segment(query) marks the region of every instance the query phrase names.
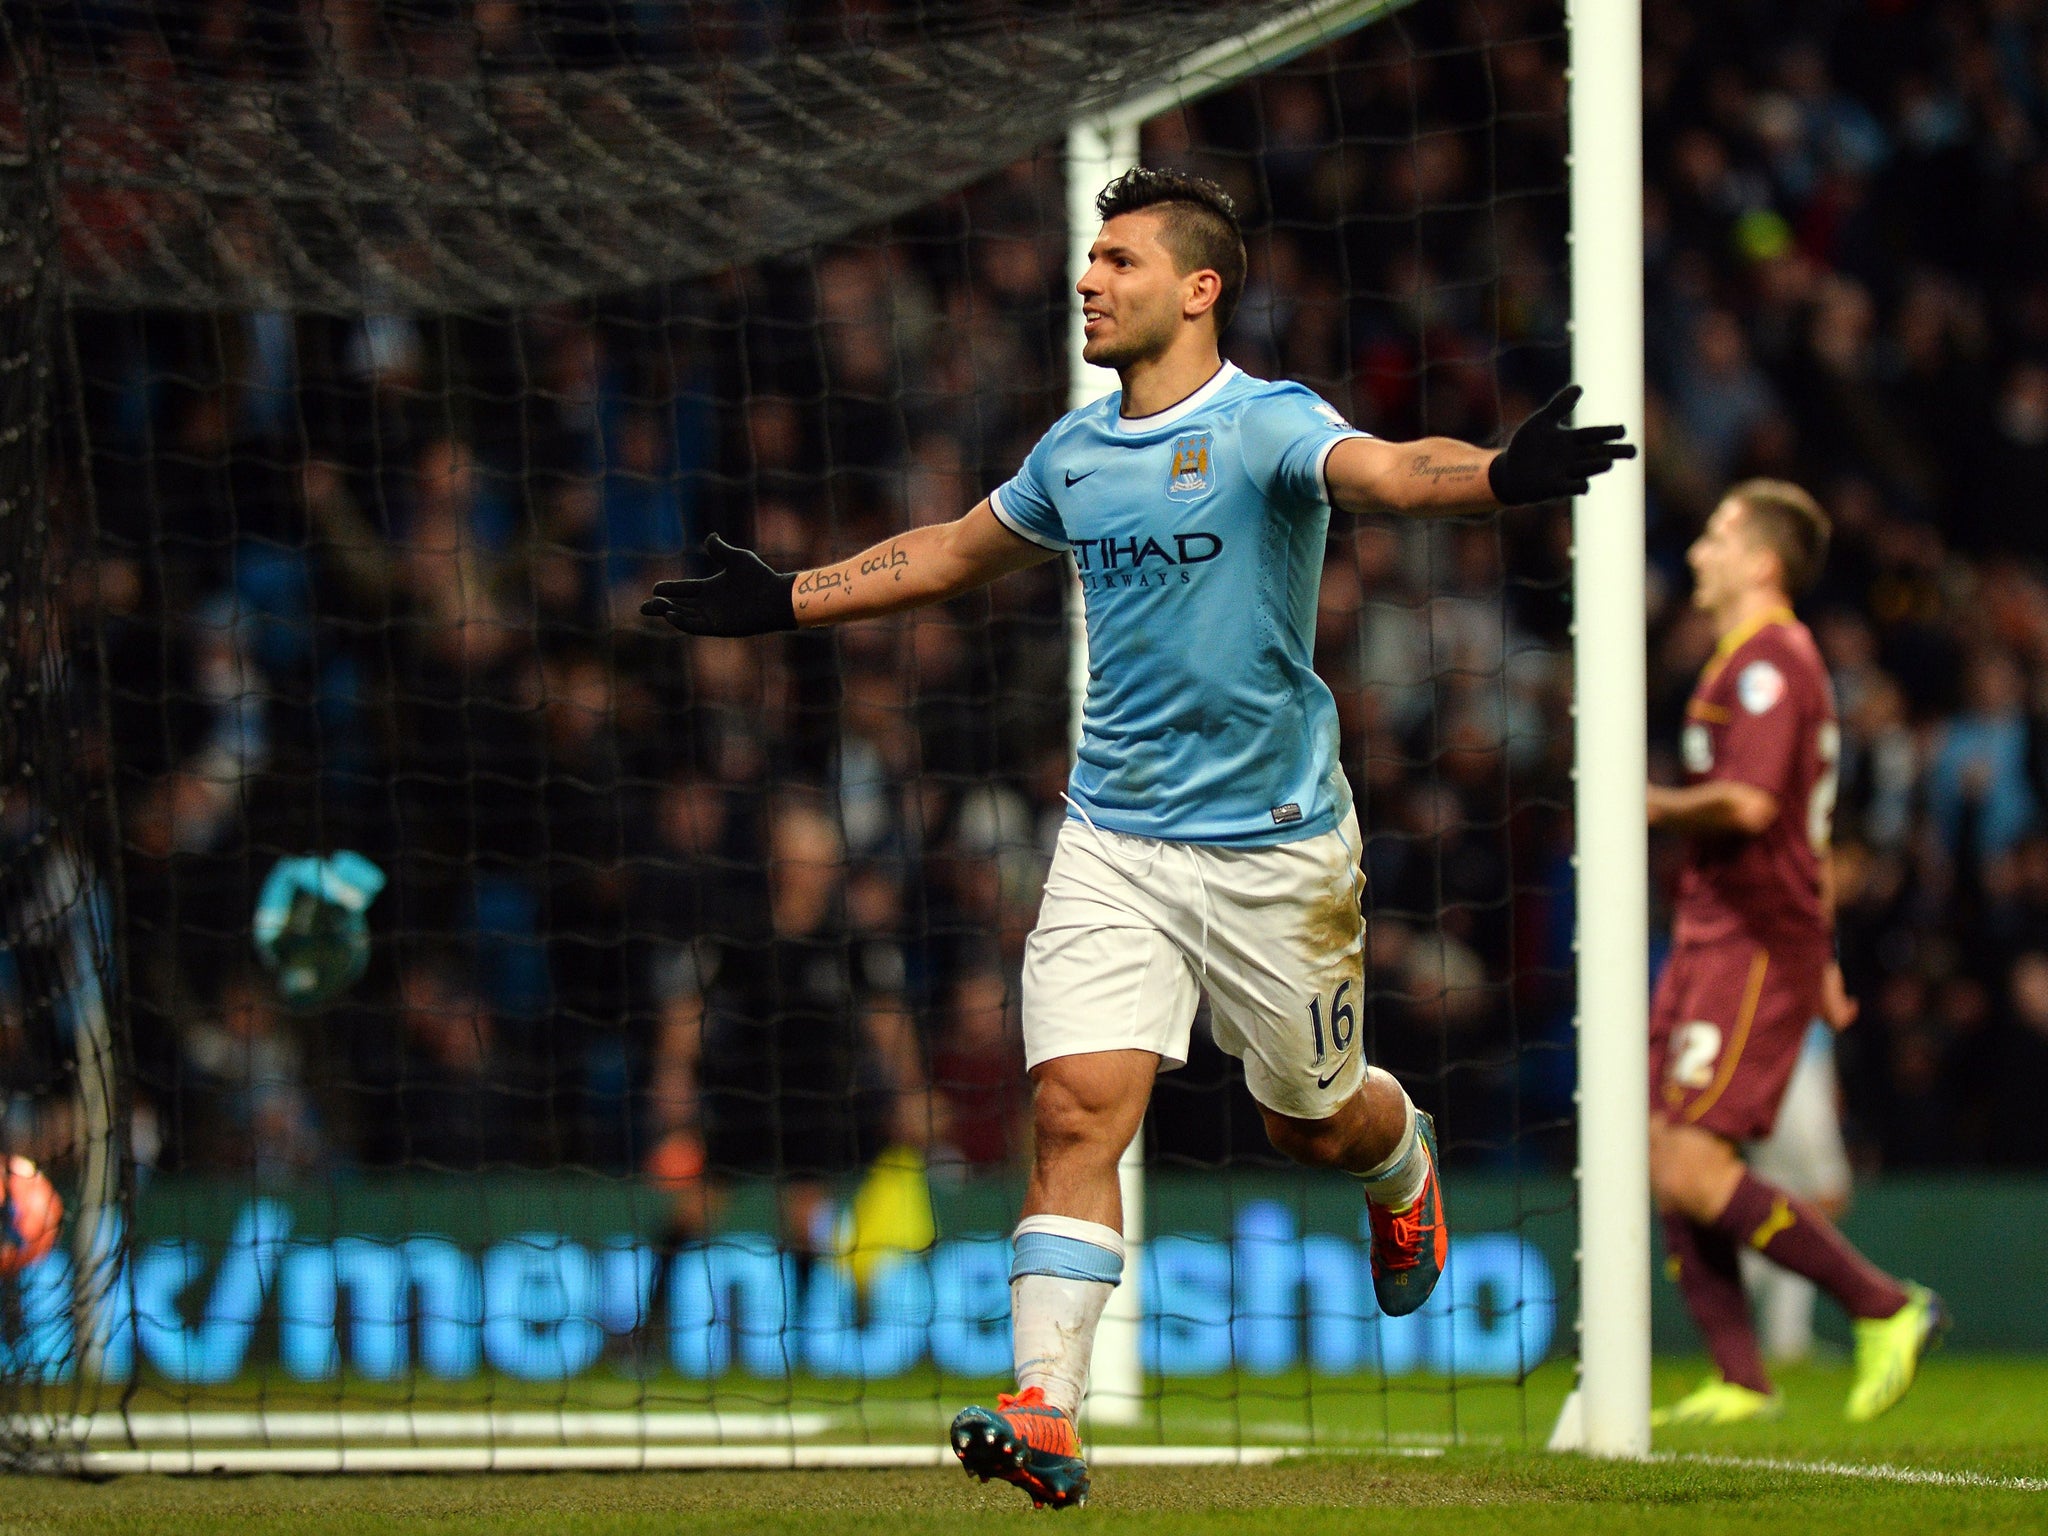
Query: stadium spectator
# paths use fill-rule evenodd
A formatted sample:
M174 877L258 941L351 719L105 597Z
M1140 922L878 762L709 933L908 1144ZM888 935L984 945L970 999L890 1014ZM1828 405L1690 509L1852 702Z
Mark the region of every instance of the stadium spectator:
M1987 864L2004 856L2034 826L2040 812L2029 776L2030 725L2025 710L2025 679L2014 657L2003 649L1986 649L1973 658L1969 668L1964 712L1942 725L1928 770L1927 789L1932 828L1951 857L1966 852Z
M505 1056L495 1019L453 954L445 952L424 955L407 963L399 976L397 1006L403 1039L400 1075L389 1104L405 1163L439 1169L474 1170L512 1155L527 1117L520 1113L524 1075Z
M672 1225L677 1238L696 1235L734 1179L774 1178L784 1239L799 1254L819 1252L830 1181L861 1167L886 1145L929 1146L935 1121L921 1042L902 1002L906 968L896 946L852 933L847 918L845 852L839 828L824 797L786 792L769 807L764 882L743 898L747 907L668 965L654 1072L661 1152L654 1169L677 1193Z
M1013 976L989 964L966 971L949 991L933 1061L933 1083L945 1102L946 1149L974 1167L1013 1166L1024 1154L1028 1132L1028 1086L1016 1066L1023 1050L1017 986Z
M673 473L673 457L660 414L641 407L624 414L616 434L616 445L603 478L598 548L603 564L602 579L612 612L627 613L623 595L647 584L654 571L669 569L686 548L694 547L681 490Z
M1689 355L1680 369L1676 403L1680 419L1700 460L1700 472L1713 481L1726 482L1736 464L1746 461L1757 431L1780 410L1777 398L1767 378L1750 358L1748 341L1738 320L1724 309L1711 309L1693 325Z
M248 962L231 972L221 989L216 1007L191 1022L184 1035L187 1087L199 1107L204 1144L187 1152L192 1159L217 1169L252 1172L261 1183L286 1182L319 1164L327 1150L308 1077L304 1051L265 978Z
M2038 1167L2048 1165L2048 1124L2037 1110L2048 1090L2048 953L2030 948L2015 959L2009 975L2009 1012L2001 1030L1994 1057L1995 1094L1989 1106L1990 1159L1996 1164Z

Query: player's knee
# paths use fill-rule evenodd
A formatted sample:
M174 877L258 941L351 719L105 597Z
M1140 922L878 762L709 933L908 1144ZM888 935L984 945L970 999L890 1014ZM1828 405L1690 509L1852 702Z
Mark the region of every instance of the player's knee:
M1705 1147L1690 1140L1652 1135L1649 1163L1650 1180L1654 1199L1661 1210L1702 1222L1714 1221L1725 1203L1730 1183L1727 1158L1711 1154Z
M1650 1182L1654 1200L1660 1211L1680 1215L1691 1215L1694 1202L1691 1198L1692 1192L1682 1169L1675 1167L1666 1159L1660 1159L1653 1153L1650 1162Z

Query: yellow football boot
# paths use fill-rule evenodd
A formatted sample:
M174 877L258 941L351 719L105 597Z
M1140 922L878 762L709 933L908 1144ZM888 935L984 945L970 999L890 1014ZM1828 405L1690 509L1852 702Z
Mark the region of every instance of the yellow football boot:
M1676 1403L1651 1412L1652 1428L1718 1426L1775 1419L1783 1412L1783 1398L1775 1393L1766 1394L1728 1381L1716 1375Z
M1924 1286L1908 1282L1906 1304L1890 1318L1855 1321L1855 1377L1844 1411L1850 1422L1868 1422L1889 1410L1903 1398L1915 1379L1920 1360L1934 1347L1950 1322L1940 1298Z

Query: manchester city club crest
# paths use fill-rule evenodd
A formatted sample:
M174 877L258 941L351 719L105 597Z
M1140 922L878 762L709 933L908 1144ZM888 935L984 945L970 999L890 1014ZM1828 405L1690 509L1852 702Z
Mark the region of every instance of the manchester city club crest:
M1186 435L1173 440L1171 447L1171 465L1167 494L1171 500L1190 501L1207 494L1212 487L1211 462L1213 433L1205 431Z

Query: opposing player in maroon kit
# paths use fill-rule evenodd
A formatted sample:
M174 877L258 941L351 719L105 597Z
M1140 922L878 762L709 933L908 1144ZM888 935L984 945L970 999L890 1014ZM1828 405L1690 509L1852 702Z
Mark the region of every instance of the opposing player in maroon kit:
M1657 988L1651 1020L1651 1173L1674 1275L1718 1369L1716 1377L1652 1419L1657 1424L1725 1424L1774 1415L1782 1405L1765 1370L1739 1273L1738 1244L1812 1280L1855 1319L1856 1373L1845 1411L1851 1420L1873 1419L1900 1400L1945 1320L1938 1297L1873 1267L1817 1210L1749 1172L1738 1146L1769 1133L1813 1017L1844 1028L1856 1015L1833 957L1833 903L1828 857L1839 739L1831 684L1811 635L1792 613L1791 600L1809 587L1825 561L1829 520L1807 492L1783 481L1753 480L1731 489L1689 551L1697 605L1712 617L1720 639L1688 704L1682 743L1686 785L1649 788L1649 824L1689 839L1678 894L1672 957Z

